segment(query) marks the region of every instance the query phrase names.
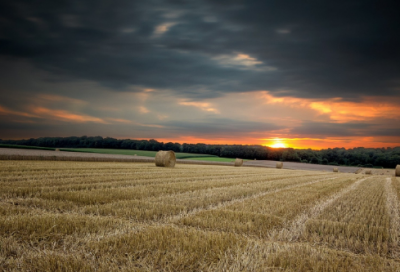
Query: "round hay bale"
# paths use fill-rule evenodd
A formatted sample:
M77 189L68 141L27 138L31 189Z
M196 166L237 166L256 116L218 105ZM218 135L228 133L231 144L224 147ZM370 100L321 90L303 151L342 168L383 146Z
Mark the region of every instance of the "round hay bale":
M174 151L160 151L156 153L155 160L155 165L161 167L174 167L176 162L176 159Z
M339 172L338 168L336 166L334 169L333 167L333 172Z
M362 168L358 169L355 173L356 174L358 174L362 172L364 170Z
M56 148L55 151L60 151L60 149L58 148Z
M371 175L372 173L372 171L371 170L367 170L366 169L365 174Z
M239 167L243 165L243 159L237 158L236 159L234 163L234 166L237 167Z
M137 154L134 154L134 156L137 156Z
M277 162L276 165L277 170L278 169L282 169L283 167L283 162Z
M396 166L395 175L396 177L400 177L400 165L398 165Z

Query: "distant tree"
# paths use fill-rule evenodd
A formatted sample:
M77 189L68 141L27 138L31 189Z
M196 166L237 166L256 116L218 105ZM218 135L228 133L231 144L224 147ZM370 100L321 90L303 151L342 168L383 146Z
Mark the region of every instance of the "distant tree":
M314 164L318 164L319 161L318 160L316 157L313 157L310 159L310 163Z

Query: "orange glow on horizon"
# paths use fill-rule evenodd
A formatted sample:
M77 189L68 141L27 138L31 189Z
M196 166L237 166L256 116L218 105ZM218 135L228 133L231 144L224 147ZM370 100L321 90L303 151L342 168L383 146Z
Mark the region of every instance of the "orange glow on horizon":
M357 100L347 100L341 97L329 98L300 98L293 96L278 96L285 94L284 90L278 94L263 90L223 96L205 101L189 100L185 98L178 98L173 101L165 100L171 107L160 107L153 97L158 91L145 88L139 95L132 105L130 100L125 98L120 108L112 108L108 105L119 105L120 99L113 103L98 106L78 99L55 95L39 94L23 106L13 107L0 104L0 119L11 123L56 124L72 128L75 135L91 133L123 139L155 139L161 142L186 143L193 144L202 143L212 145L259 145L275 148L313 149L317 150L331 148L353 148L357 147L376 148L400 146L400 136L397 132L400 124L400 97L367 96L361 97ZM209 123L211 129L191 129L198 123L205 126ZM27 130L16 134L31 137L28 127ZM189 113L193 113L193 123L189 126L184 125L191 121ZM223 123L225 119L229 121L219 127L214 124ZM50 129L41 133L48 134L54 133ZM34 135L38 134L39 129L34 128Z
M216 138L212 139L193 137L162 138L155 138L157 141L166 143L166 142L194 144L200 143L214 145L259 145L275 148L313 149L318 150L332 148L344 148L349 149L359 147L371 148L394 147L400 146L400 137L386 137L382 138L364 137L362 138L354 136L355 137L348 137L344 138L336 137L331 137L323 139L314 138L272 138L268 139L246 138L241 139L225 138ZM280 139L280 143L275 142L276 139ZM283 146L278 146L282 144Z

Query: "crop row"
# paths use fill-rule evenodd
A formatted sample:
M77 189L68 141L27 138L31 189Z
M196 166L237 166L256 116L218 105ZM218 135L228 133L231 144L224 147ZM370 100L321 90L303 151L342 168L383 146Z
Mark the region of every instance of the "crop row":
M299 213L312 206L320 199L326 197L351 184L355 180L345 176L340 178L323 181L282 191L254 199L245 200L241 202L238 202L220 209L201 212L192 216L182 218L179 223L187 226L198 227L211 230L219 230L263 237L268 237L270 229L279 228L292 219Z
M335 248L345 248L353 251L357 253L376 253L384 255L388 253L392 240L390 236L390 217L388 212L386 203L385 178L377 177L366 179L356 190L347 193L336 201L314 220L309 220L306 224L307 231L305 235L307 240L317 243L327 244Z

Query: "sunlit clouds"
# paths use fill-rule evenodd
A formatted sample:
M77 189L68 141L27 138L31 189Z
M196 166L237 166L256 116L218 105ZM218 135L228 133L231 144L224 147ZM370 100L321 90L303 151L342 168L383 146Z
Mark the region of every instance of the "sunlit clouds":
M391 101L394 101L391 99L379 97L367 97L359 102L350 102L344 101L340 98L330 99L332 100L324 101L312 102L309 106L313 109L320 112L322 114L328 114L330 117L330 119L338 122L359 121L380 118L385 118L389 117L393 119L400 119L400 114L399 107Z
M7 108L0 105L0 115L7 116L14 116L31 117L37 117L37 115L30 113L18 111L12 110Z
M226 67L232 67L237 68L243 70L266 71L272 71L276 70L276 68L267 66L261 61L247 54L243 53L236 53L238 54L230 55L222 55L215 57L211 58L215 61L220 65Z
M205 102L192 102L182 101L178 103L180 104L179 105L187 106L191 106L199 109L203 111L210 112L218 114L220 112L209 103Z
M295 108L309 108L322 115L328 116L331 121L344 123L351 121L362 121L380 118L400 119L400 113L397 99L393 100L393 98L381 97L363 97L359 102L345 101L341 98L323 99L317 100L319 99L298 98L292 97L276 97L266 92L260 92L259 95L265 99L265 103L270 104L279 104Z
M150 112L150 110L149 110L144 106L139 106L138 109L139 107L139 112L143 114L146 114Z
M156 36L156 37L161 35L167 32L172 26L176 25L176 22L168 22L161 24L156 27L154 31L154 36Z
M59 120L74 122L93 122L98 123L107 124L107 122L100 118L95 117L86 115L80 115L76 114L63 110L57 110L40 107L36 107L38 108L33 108L33 113L40 117L45 118Z

